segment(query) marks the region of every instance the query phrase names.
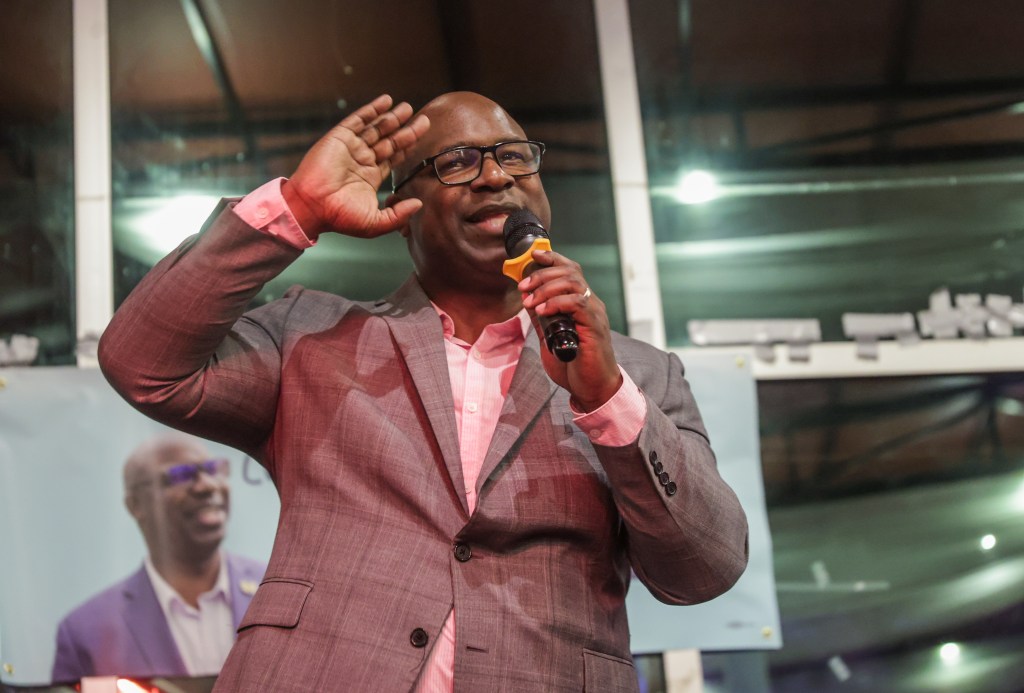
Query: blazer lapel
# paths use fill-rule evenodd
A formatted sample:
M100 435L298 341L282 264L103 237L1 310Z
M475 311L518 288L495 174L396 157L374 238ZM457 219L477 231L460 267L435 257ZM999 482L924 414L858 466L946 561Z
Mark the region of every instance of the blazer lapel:
M411 277L386 301L378 302L378 306L390 304L383 317L388 324L404 360L428 418L455 491L468 518L468 507L460 457L460 448L443 337L443 330L439 317L415 278Z
M222 552L222 559L226 561L228 574L230 596L233 619L233 630L237 631L241 621L257 589L262 578L262 572L257 573L249 570L244 562L228 552Z
M476 487L478 498L482 498L485 483L507 454L512 446L523 434L528 426L554 394L558 386L548 378L541 361L539 351L539 339L535 331L531 329L528 334L487 453L481 468Z
M164 675L186 675L187 671L179 653L152 585L143 567L125 583L123 594L122 616L147 664L148 671ZM128 674L139 672L122 672Z

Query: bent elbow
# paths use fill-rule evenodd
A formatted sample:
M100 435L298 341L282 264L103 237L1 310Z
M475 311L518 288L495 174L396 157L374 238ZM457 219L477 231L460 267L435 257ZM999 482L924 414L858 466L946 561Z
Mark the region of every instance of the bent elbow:
M725 594L734 587L746 570L749 558L749 540L745 532L742 542L725 550L718 551L709 556L690 556L683 565L672 571L672 578L655 580L646 575L637 574L657 600L670 605L693 605L706 602Z

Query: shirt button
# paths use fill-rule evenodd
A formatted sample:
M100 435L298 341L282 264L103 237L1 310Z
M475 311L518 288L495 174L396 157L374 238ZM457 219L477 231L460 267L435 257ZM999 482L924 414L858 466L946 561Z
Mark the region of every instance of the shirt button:
M600 437L603 432L601 429L591 429L588 433L589 439L595 440Z
M415 628L410 635L410 642L415 648L424 648L428 642L429 638L424 629L420 628Z
M476 413L478 410L478 404L474 402L469 402L466 407L468 412L472 413Z
M465 562L469 561L472 555L471 547L467 544L461 543L457 543L454 548L454 554L457 560L461 562Z
M481 357L481 353L478 348L474 348L471 353L473 357L479 360Z
M256 212L256 216L261 219L266 219L269 214L268 210L263 206L257 208Z

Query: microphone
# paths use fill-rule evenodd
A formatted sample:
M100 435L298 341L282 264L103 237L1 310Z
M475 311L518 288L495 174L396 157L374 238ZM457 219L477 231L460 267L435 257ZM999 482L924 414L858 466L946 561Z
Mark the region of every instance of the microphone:
M518 283L525 276L529 275L538 266L531 257L534 250L551 250L549 235L535 215L527 209L519 209L512 212L507 218L503 227L503 235L506 252L510 259L504 262L503 273ZM537 316L543 331L547 347L561 362L570 362L576 358L579 346L579 338L572 318L564 314L556 314L551 316Z

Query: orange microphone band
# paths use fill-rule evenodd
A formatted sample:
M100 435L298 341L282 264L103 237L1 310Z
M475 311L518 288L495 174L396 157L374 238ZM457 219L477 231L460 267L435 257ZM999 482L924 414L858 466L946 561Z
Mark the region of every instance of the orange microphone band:
M518 283L523 278L523 274L527 266L533 262L532 253L536 250L540 250L551 251L550 239L546 238L536 238L532 243L529 249L517 257L506 260L503 264L502 273Z

